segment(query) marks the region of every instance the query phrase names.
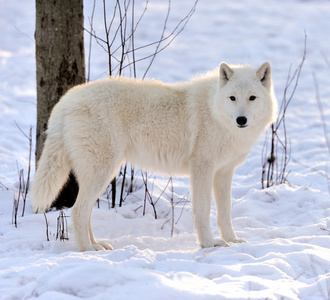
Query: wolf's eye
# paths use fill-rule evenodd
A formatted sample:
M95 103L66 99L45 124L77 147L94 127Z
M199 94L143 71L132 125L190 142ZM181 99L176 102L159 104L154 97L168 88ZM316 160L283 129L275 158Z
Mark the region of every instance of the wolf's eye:
M235 101L237 99L233 96L231 96L229 97L231 101Z
M252 101L254 101L256 98L256 96L250 96L249 100Z

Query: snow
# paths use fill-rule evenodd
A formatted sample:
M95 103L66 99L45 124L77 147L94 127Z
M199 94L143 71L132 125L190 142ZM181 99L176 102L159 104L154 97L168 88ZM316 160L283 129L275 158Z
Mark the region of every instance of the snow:
M154 219L152 206L147 203L145 217L143 213L144 191L140 189L128 196L122 208L109 209L105 194L101 199L100 208L94 207L92 222L96 237L109 239L116 250L84 253L77 252L70 217L70 209L64 211L68 221L69 241L56 240L56 223L59 212L51 211L47 215L50 242L46 238L46 227L44 214L33 214L28 194L25 216L21 217L22 209L20 205L17 228L12 223L13 202L18 190L18 169L24 169L26 174L28 166L28 140L19 130L15 123L27 134L31 124L35 135L36 107L34 41L34 1L0 0L0 25L3 33L0 37L0 293L0 299L182 299L330 299L330 198L327 179L330 175L330 157L316 100L313 71L317 76L325 117L330 128L330 71L323 57L330 57L330 1L262 1L201 1L186 28L170 46L156 58L147 76L169 82L184 80L218 66L220 62L260 65L267 60L271 62L277 99L281 102L290 66L292 66L291 75L302 59L304 44L304 30L307 34L307 55L296 92L287 112L287 132L291 145L288 183L261 190L261 157L264 137L253 149L245 164L236 170L233 183L233 223L238 236L250 242L246 244L232 244L227 248L198 249L192 220L188 178L175 178L173 184L174 194L174 229L172 238L170 190L160 195L168 179L157 175L148 181L155 200L160 196L156 205L158 220ZM157 39L161 34L160 27L166 15L167 1L151 0L146 18L136 39L141 44ZM93 41L91 72L92 81L107 75L106 53ZM195 1L172 2L168 31L187 13ZM99 8L94 20L95 31L102 32L101 12ZM86 27L92 10L92 1L86 1L85 8ZM217 235L214 205L210 213L212 230ZM147 61L138 64L138 76L142 77ZM137 10L143 11L144 2L137 1ZM86 34L86 47L90 40Z

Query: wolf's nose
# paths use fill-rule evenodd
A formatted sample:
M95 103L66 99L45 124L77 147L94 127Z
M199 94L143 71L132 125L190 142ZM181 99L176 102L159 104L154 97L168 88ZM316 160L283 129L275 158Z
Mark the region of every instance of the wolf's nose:
M240 116L238 117L237 117L236 121L239 127L243 127L245 126L247 122L247 118L244 116Z

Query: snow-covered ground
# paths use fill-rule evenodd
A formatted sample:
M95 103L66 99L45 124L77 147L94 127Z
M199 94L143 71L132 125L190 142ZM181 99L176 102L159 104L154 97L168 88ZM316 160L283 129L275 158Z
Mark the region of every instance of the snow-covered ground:
M69 229L69 242L56 240L56 224L59 213L55 211L47 214L50 241L46 241L46 226L44 216L32 214L29 197L24 218L19 216L17 229L12 223L12 211L14 195L18 188L18 168L28 170L28 140L17 127L15 121L26 134L31 124L35 128L36 108L34 38L34 1L0 0L0 118L0 299L196 299L330 299L330 198L326 174L330 177L330 154L325 141L323 128L316 100L313 71L317 77L325 116L330 131L330 70L323 57L330 57L330 1L262 1L201 1L186 28L170 46L156 58L148 76L168 82L184 80L218 66L219 62L259 65L267 60L272 64L274 84L278 100L282 99L289 68L295 69L302 60L305 30L307 34L307 54L297 89L287 113L287 133L291 143L291 161L288 167L290 183L262 190L260 182L261 174L261 156L264 139L260 140L243 166L236 170L233 185L233 223L239 237L249 240L249 244L233 244L228 248L198 249L193 225L187 178L174 179L174 200L177 204L174 213L174 231L171 239L171 216L170 191L162 195L156 205L158 220L154 219L152 207L147 203L147 215L142 215L144 193L141 189L128 197L122 208L108 209L105 196L101 202L101 209L94 208L92 222L96 237L110 239L115 250L111 251L80 253L76 251L70 218L70 210L65 210ZM161 26L166 14L167 1L151 0L145 22L136 38L142 44L157 39L161 33ZM107 76L107 62L105 52L94 42L91 63L91 80ZM193 5L192 1L173 1L168 27L172 28ZM148 184L156 200L167 182L167 178L158 176ZM95 29L101 33L103 26L99 11L94 19ZM92 10L92 1L85 1L86 27ZM216 235L215 209L212 205L211 226ZM143 11L143 1L135 1L138 10ZM146 65L144 61L137 67L143 70ZM89 40L86 35L86 47Z

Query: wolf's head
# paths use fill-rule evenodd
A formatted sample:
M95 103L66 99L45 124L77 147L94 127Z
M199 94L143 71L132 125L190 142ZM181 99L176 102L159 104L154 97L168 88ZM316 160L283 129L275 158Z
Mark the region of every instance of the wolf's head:
M258 68L253 68L249 66L230 66L223 62L220 64L219 71L218 91L214 99L214 112L217 117L221 119L221 123L225 122L230 126L234 126L239 129L256 127L262 130L276 120L277 112L277 102L274 94L271 75L271 66L267 61Z

